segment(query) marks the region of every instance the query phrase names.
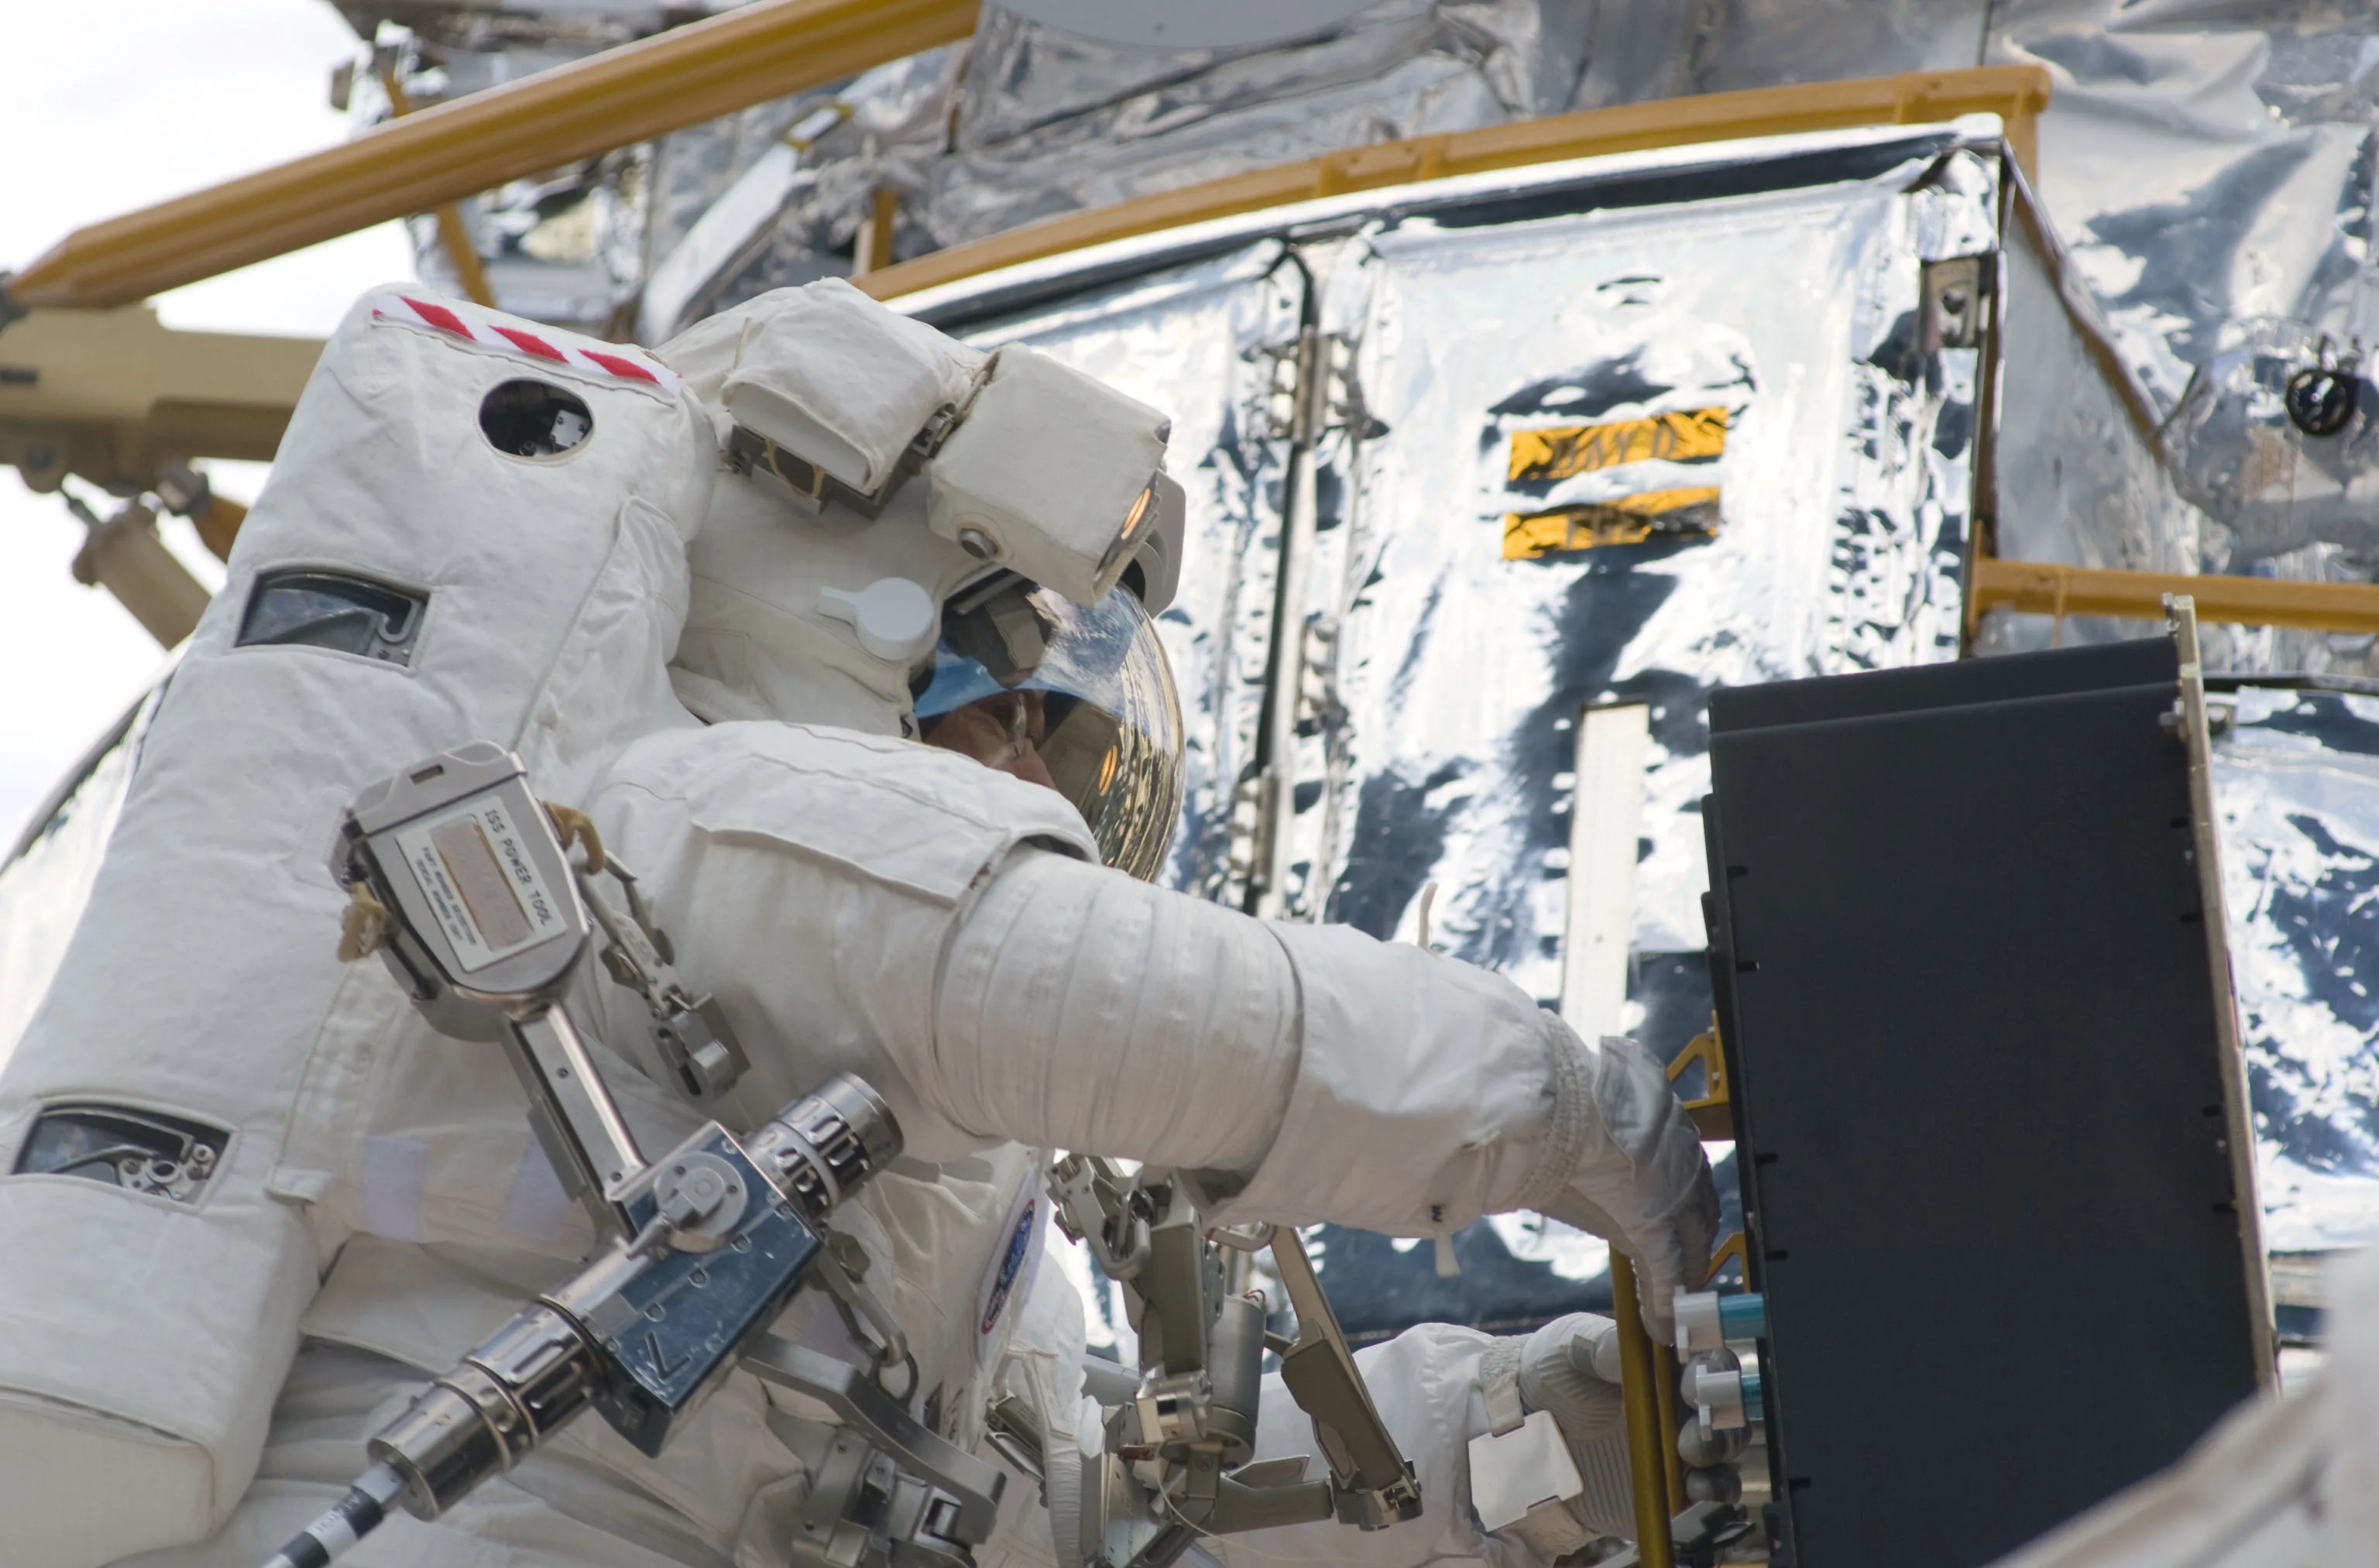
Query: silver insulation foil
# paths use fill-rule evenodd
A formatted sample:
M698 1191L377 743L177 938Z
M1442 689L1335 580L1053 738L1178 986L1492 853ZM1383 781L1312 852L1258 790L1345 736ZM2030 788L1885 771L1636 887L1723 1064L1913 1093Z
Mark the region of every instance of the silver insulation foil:
M509 311L599 336L626 336L641 288L650 150L634 146L518 180L453 205L498 306ZM377 49L337 87L337 96L366 127L392 118L390 100L375 66L392 70L416 112L590 53L617 29L572 30L559 38L520 42L500 32L501 48L442 47L415 35ZM467 293L436 215L422 214L405 220L420 276L453 295Z
M2002 469L1999 553L2020 559L2351 582L2379 578L2362 501L2379 485L2366 344L2374 332L2370 211L2379 103L2379 8L2365 1L2262 4L2218 0L1656 0L1602 6L1580 106L1776 83L1986 64L2038 64L2052 78L2036 179L2053 280L2026 275L2026 261L2011 252L2011 294L2074 293L2137 394L2129 409L2111 407L2109 378L2082 375L2077 364L2035 384L2105 430L2096 482L2133 492L2118 526L2097 530L2066 521L2089 511L2042 512L2018 503L2056 483ZM2366 680L2379 674L2369 638L2264 629L2209 628L2208 664L2236 671ZM2276 395L2290 376L2313 365L2361 371L2364 407L2339 437L2313 439L2288 424ZM2022 623L2000 616L1980 640L1985 648L2144 633L2144 625ZM2005 418L2024 419L2023 366L2010 360Z
M2125 356L2166 411L2179 399L2192 368L2209 359L2226 323L2277 316L2356 333L2370 310L2369 223L2373 127L2379 124L2377 11L2364 0L2249 4L2225 0L2006 0L1990 7L1986 61L2039 63L2052 74L2054 99L2042 126L2040 178L2046 204L2107 310Z
M2039 179L2047 209L2107 309L2123 353L2164 412L2171 407L2228 323L2275 316L2348 334L2370 332L2369 216L2373 126L2379 126L2379 6L2357 0L1600 0L1576 106L1586 107L1717 90L1987 64L2037 64L2050 72L2053 98L2041 127Z
M2134 499L2102 530L2064 521L2089 513L2015 505L2068 488L2064 476L2009 472L1999 551L2012 558L2353 582L2379 577L2363 517L2379 485L2378 390L2362 363L2374 329L2369 219L2379 99L2379 5L2364 0L2249 5L2224 0L1384 0L1345 22L1283 42L1233 49L1138 48L1074 36L986 5L972 40L465 202L465 214L505 308L596 332L655 341L764 290L848 271L879 191L898 203L891 255L903 259L1049 216L1352 145L1562 112L1722 90L1991 63L2041 65L2053 79L2032 208L2039 243L2009 261L2011 296L2057 292L2084 317L2084 346L2032 344L2037 353L2112 357L2108 375L2009 362L2009 418L2074 397L2105 433L2090 481ZM337 0L425 103L477 90L725 5L659 7L645 0ZM2225 627L2210 637L2209 663L2240 674L2379 679L2371 639ZM2308 439L2278 413L2274 390L2310 365L2341 366L2366 392L2350 431ZM2141 633L2142 625L1995 616L1975 641L1985 651ZM432 223L414 225L425 275L452 282ZM386 114L367 71L356 90L360 117ZM2030 374L2049 404L2023 394Z
M1283 44L1190 51L1135 48L1079 38L986 6L973 40L664 138L651 147L517 184L463 205L502 306L528 315L652 340L764 290L851 271L856 236L880 188L899 198L893 257L916 255L1046 216L1351 145L1556 113L1569 106L1583 61L1590 11L1561 0L1385 0L1347 22ZM386 36L416 103L441 102L725 5L667 8L633 0L518 4L516 0L339 0L359 34ZM433 223L417 219L413 235L425 276L452 279ZM385 99L366 79L356 88L356 115L367 125L386 117ZM694 235L699 218L725 204L709 234Z
M925 188L945 145L953 93L970 60L966 46L949 46L887 64L837 87L756 107L737 117L667 136L656 145L646 240L646 271L636 335L655 342L708 314L767 290L851 271L858 233L880 187L902 197L895 227L895 257L936 248L912 194Z
M1330 705L1345 717L1308 740L1293 771L1315 796L1287 825L1296 846L1286 909L1410 938L1421 887L1435 881L1438 945L1508 975L1548 1003L1559 998L1576 719L1593 702L1647 701L1653 727L1634 946L1644 956L1699 952L1705 873L1697 805L1709 784L1705 695L1712 687L1954 657L1972 483L1975 350L1923 354L1913 341L1922 263L1990 245L1997 198L1995 161L1922 137L1837 144L1823 183L1491 223L1449 214L1378 223L1341 249L1327 278L1332 317L1348 337L1366 420L1333 451L1338 504L1317 529L1306 615L1331 630ZM1515 445L1539 433L1707 412L1723 434L1680 457L1633 455L1559 478L1513 477ZM1649 498L1675 501L1684 525L1645 537L1514 559L1509 519ZM1708 1020L1672 1020L1672 1050Z
M748 137L753 119L772 123L798 146L797 168L763 168L734 211L734 244L697 251L701 282L689 292L677 278L643 309L645 334L775 287L851 269L856 235L879 188L899 201L892 256L901 259L1049 216L1353 145L1558 112L1568 106L1583 57L1587 12L1552 0L1387 0L1344 25L1262 49L1139 49L1075 37L987 6L974 39L726 123L675 134L659 144L652 265L665 266L688 225L675 211L690 167L711 171L710 187L720 190L772 155Z
M2379 1025L2379 698L2311 690L2242 686L2235 692L2232 721L2216 744L2215 777L2232 961L2251 1078L2267 1245L2276 1252L2320 1251L2354 1245L2379 1234L2379 1057L2370 1047Z
M1558 112L1569 106L1591 28L1591 8L1555 0L1387 0L1312 38L1257 49L1167 51L1081 40L987 6L956 103L949 156L936 163L924 199L926 229L945 246L1051 215L1367 142L1459 129Z

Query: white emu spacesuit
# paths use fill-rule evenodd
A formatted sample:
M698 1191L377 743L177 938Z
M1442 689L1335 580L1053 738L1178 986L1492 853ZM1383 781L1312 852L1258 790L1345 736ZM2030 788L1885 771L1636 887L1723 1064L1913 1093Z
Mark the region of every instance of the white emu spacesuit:
M1162 416L1020 346L985 356L830 283L763 297L647 356L401 289L359 306L327 349L215 603L172 677L80 929L0 1086L0 1560L14 1568L253 1568L337 1493L411 1390L570 1268L593 1240L527 1130L521 1092L497 1051L429 1032L380 968L333 959L342 900L320 853L347 795L431 751L491 739L521 754L543 796L586 811L673 938L679 968L731 1018L750 1066L727 1098L695 1112L651 1049L641 1000L589 973L581 1003L604 1042L646 1146L667 1146L709 1114L746 1126L839 1068L861 1073L898 1116L908 1153L837 1215L915 1357L914 1410L958 1442L978 1443L989 1397L1021 1399L1045 1434L1048 1504L1016 1484L982 1560L1079 1562L1068 1462L1084 1431L1080 1301L1029 1248L1045 1151L1065 1149L1196 1172L1214 1224L1328 1222L1422 1236L1525 1206L1595 1229L1636 1257L1653 1319L1706 1255L1716 1210L1699 1145L1654 1063L1628 1042L1583 1043L1505 982L1426 952L1330 928L1264 923L1138 881L1156 869L1177 802L1177 713L1149 621L1180 567ZM1543 1557L1626 1524L1614 1393L1588 1370L1600 1327L1580 1319L1517 1343L1428 1327L1365 1355L1381 1411L1419 1469L1427 1514L1377 1534L1322 1524L1209 1544L1218 1555L1376 1563ZM432 1524L399 1517L347 1559L385 1568L756 1568L783 1562L821 1410L739 1374L651 1461L586 1420ZM1589 1484L1564 1518L1487 1538L1467 1508L1463 1447L1514 1395L1559 1417ZM831 1353L851 1348L843 1319L805 1295L778 1332ZM1272 1388L1259 1448L1303 1449L1310 1434Z

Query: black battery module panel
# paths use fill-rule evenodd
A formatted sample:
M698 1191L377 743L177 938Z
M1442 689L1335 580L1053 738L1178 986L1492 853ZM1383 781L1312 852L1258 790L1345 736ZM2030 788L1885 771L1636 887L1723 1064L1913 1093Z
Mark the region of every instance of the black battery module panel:
M1713 971L1743 1141L1738 1152L1756 1277L1769 1306L1762 1381L1784 1545L1801 1568L1902 1562L1948 1568L1984 1564L2173 1460L2265 1377L2252 1204L2225 1137L2228 977L2213 974L2199 874L2176 643L2156 640L1721 691L1711 699L1713 794L1707 802Z

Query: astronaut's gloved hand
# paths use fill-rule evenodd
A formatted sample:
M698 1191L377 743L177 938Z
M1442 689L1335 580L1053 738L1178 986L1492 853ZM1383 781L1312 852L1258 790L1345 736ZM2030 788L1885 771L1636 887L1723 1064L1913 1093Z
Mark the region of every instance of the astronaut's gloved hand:
M1624 1428L1617 1326L1606 1316L1576 1312L1557 1319L1520 1340L1515 1383L1525 1412L1545 1411L1553 1416L1573 1446L1594 1442Z
M1479 1363L1479 1380L1491 1425L1502 1429L1540 1410L1553 1417L1577 1470L1580 1490L1565 1502L1540 1502L1524 1518L1497 1529L1498 1538L1516 1541L1548 1562L1569 1554L1599 1537L1634 1538L1634 1513L1620 1377L1616 1325L1606 1317L1578 1312L1555 1320L1528 1336L1499 1339L1489 1346ZM1484 1457L1474 1444L1474 1463Z
M1589 1101L1606 1136L1589 1141L1587 1157L1565 1188L1540 1205L1544 1213L1600 1236L1626 1254L1636 1266L1639 1307L1655 1340L1671 1340L1675 1291L1698 1287L1706 1272L1720 1218L1718 1200L1698 1132L1673 1093L1661 1066L1633 1039L1606 1035L1593 1054Z

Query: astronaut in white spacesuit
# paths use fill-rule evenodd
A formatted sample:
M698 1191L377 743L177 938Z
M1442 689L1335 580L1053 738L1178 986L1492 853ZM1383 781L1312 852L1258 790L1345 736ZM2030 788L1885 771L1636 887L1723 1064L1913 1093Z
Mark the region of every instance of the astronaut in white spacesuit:
M543 795L586 810L672 937L679 967L732 1019L750 1067L724 1099L694 1111L650 1053L638 998L589 974L582 1000L600 1039L646 1070L622 1096L646 1146L667 1145L707 1115L749 1126L837 1069L859 1072L893 1108L907 1154L837 1215L914 1357L916 1410L955 1441L978 1444L996 1393L1031 1408L1050 1461L1042 1489L1013 1484L983 1562L1079 1562L1077 1439L1087 1441L1080 1300L1028 1248L1046 1150L1110 1155L1196 1174L1211 1224L1329 1222L1422 1237L1525 1207L1595 1230L1635 1257L1655 1329L1707 1256L1717 1211L1700 1146L1654 1061L1628 1041L1583 1042L1506 982L1428 952L1326 927L1263 923L1151 886L1178 803L1178 712L1150 621L1180 567L1162 416L1025 348L984 356L830 283L763 297L647 356L401 291L360 308L328 350L215 602L167 692L82 928L0 1087L0 1245L18 1264L1 1281L0 1407L0 1533L23 1568L252 1568L336 1494L410 1390L570 1268L590 1239L525 1128L519 1092L493 1051L428 1032L379 968L327 961L341 903L318 854L344 793L441 747L491 738L521 753ZM1401 1565L1450 1556L1526 1563L1629 1526L1605 1324L1575 1318L1521 1342L1427 1326L1363 1357L1382 1414L1420 1472L1426 1514L1377 1534L1325 1524L1208 1542L1214 1554ZM587 1420L433 1524L398 1517L346 1559L368 1568L755 1568L785 1562L818 1409L737 1375L654 1461ZM1588 1485L1576 1503L1491 1538L1468 1511L1464 1445L1524 1406L1556 1416ZM831 1353L852 1348L843 1319L804 1296L778 1332ZM165 1131L146 1187L103 1140L128 1116ZM1274 1385L1258 1451L1307 1450L1310 1433Z

